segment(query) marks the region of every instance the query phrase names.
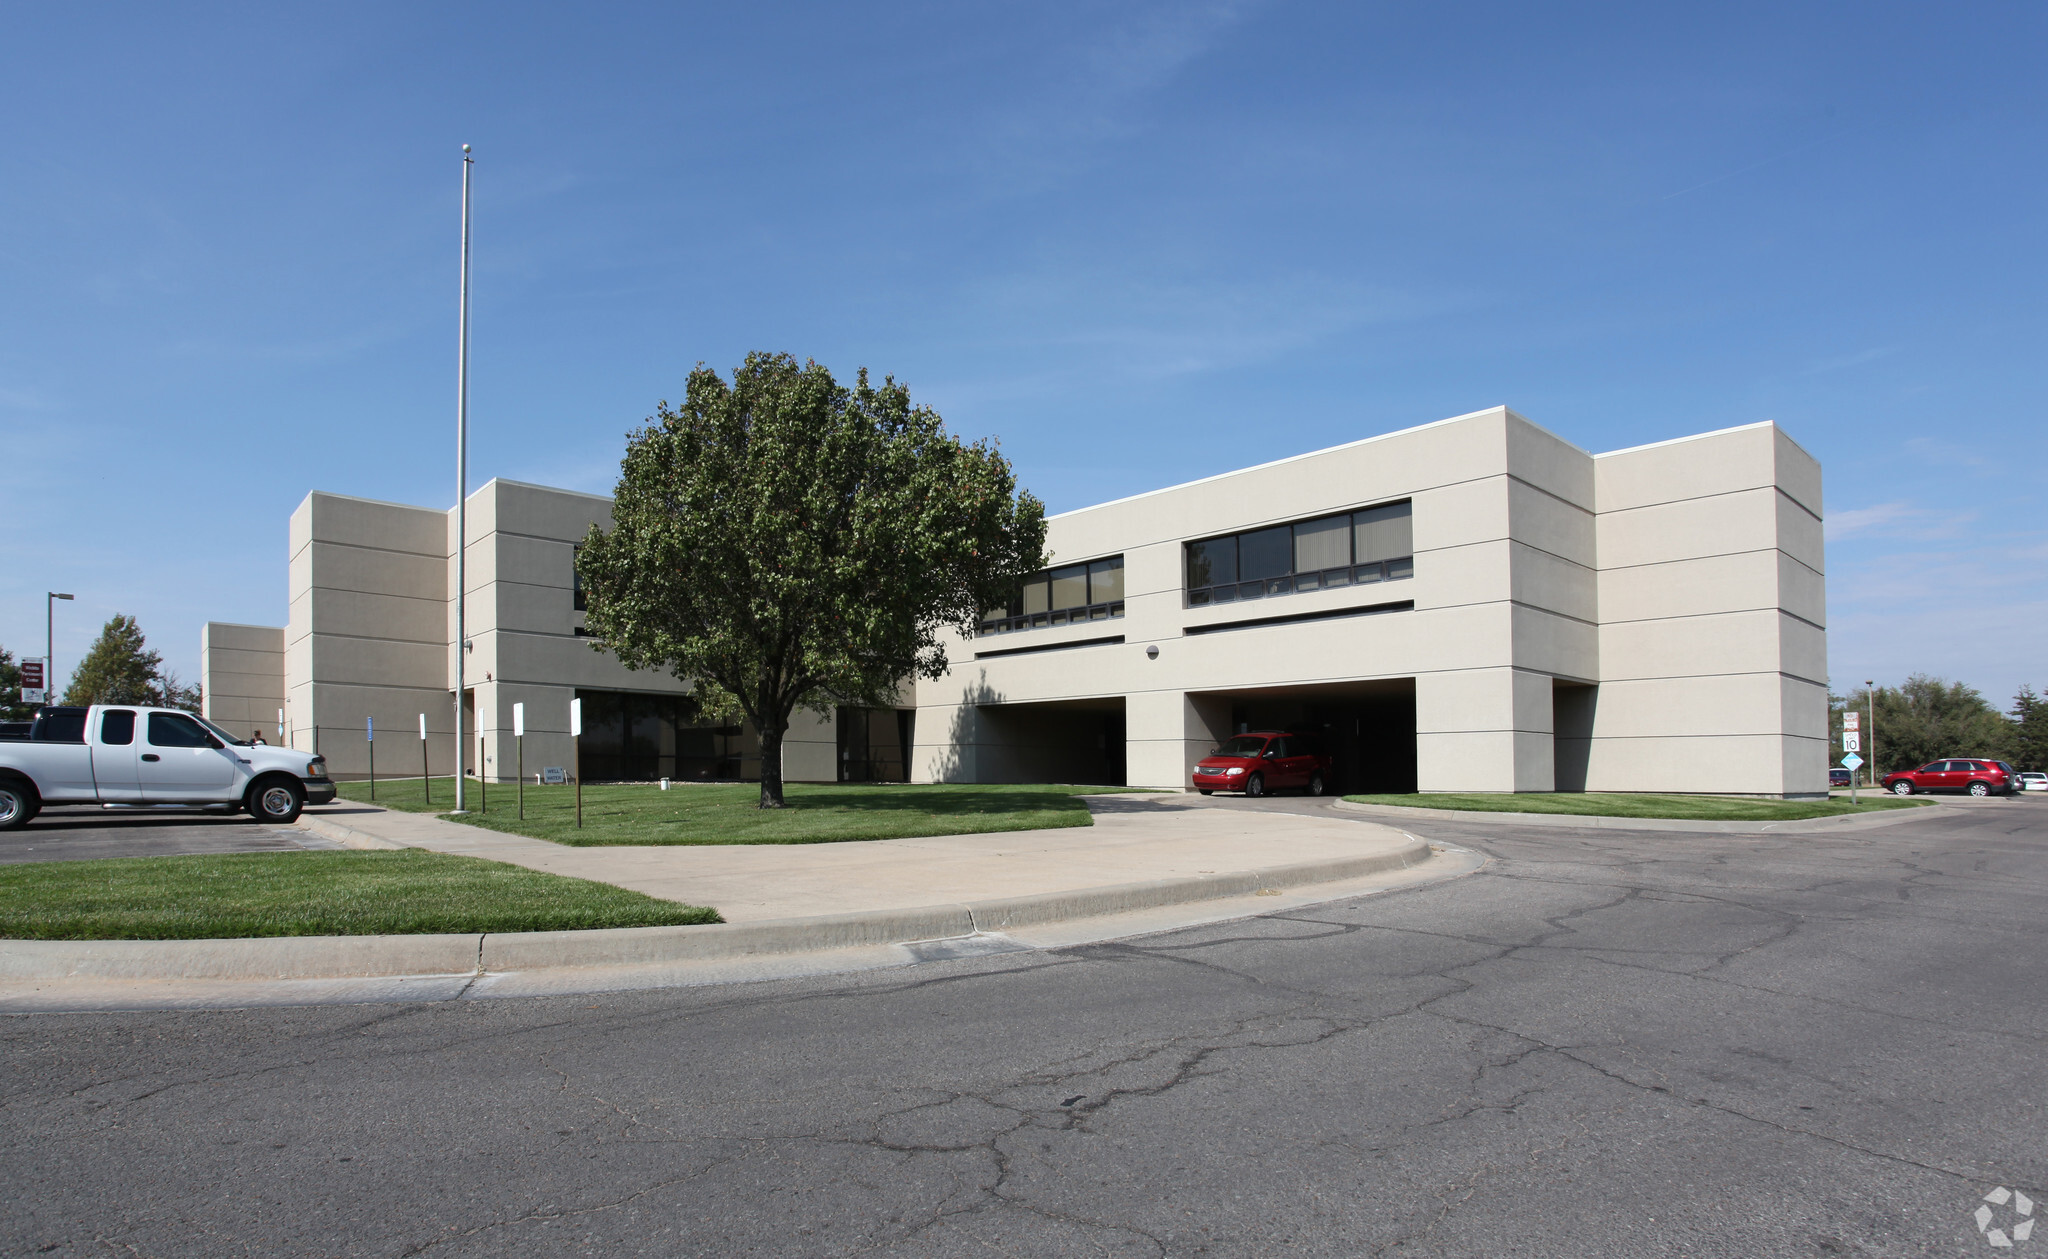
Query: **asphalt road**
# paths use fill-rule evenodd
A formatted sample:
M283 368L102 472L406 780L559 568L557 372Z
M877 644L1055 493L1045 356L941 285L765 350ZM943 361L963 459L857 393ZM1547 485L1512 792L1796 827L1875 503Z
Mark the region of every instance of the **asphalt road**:
M7 1018L1 1253L58 1255L1545 1256L1994 1254L1971 1214L1998 1185L2048 1201L2047 801L2023 800L1823 838L1420 826L1495 857L1485 872L1435 886L1122 943L757 986L427 1005ZM1990 1223L2007 1229L2021 1219L2007 1197Z
M20 830L0 832L0 864L42 861L243 852L285 851L334 846L293 828L273 828L246 816L201 813L108 811L98 808L50 807Z

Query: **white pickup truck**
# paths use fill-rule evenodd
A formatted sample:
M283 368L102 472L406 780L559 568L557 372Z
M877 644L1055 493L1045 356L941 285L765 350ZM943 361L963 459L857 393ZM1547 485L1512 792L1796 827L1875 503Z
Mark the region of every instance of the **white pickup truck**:
M337 796L323 758L297 750L238 740L217 726L180 710L124 705L97 705L90 707L49 707L39 710L27 734L0 739L0 832L25 826L45 805L98 803L104 806L221 806L243 809L261 821L284 825L297 819L305 803L326 804Z

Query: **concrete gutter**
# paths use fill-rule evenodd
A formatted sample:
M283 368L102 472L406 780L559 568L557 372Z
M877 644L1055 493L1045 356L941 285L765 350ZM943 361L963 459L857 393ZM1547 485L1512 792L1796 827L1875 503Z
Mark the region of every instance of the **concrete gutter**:
M1870 814L1854 814L1779 822L1712 821L1540 813L1430 809L1424 807L1358 804L1339 798L1331 803L1340 811L1391 821L1413 822L1438 820L1584 829L1614 829L1640 831L1673 831L1697 833L1796 834L1861 830L1887 826L1927 816L1926 806L1894 809Z
M0 983L67 981L315 980L417 977L475 977L552 969L668 965L959 939L1016 928L1257 894L1402 870L1428 863L1434 852L1426 841L1405 835L1406 843L1374 853L1196 877L1159 879L1040 895L890 910L699 926L448 935L286 937L222 940L0 941ZM331 838L351 829L320 820L308 829ZM381 848L404 846L353 831Z

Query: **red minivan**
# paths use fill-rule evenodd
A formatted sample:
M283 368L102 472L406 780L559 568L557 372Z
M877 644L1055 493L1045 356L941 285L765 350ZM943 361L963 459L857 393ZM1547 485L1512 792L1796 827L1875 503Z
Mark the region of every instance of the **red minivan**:
M1943 791L1964 791L1973 796L2016 795L2021 790L2017 772L2004 762L1972 758L1935 761L1914 770L1891 773L1882 779L1883 789L1905 797L1918 792Z
M1313 736L1289 732L1251 732L1233 736L1197 764L1192 773L1192 786L1204 796L1217 791L1241 792L1250 797L1264 796L1275 790L1299 787L1318 797L1327 791L1333 762Z

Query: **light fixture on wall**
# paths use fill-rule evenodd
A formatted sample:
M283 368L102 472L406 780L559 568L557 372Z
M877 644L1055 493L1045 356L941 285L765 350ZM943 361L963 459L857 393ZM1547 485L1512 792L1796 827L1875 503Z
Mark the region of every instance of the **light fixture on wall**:
M1151 659L1156 659L1160 654L1158 646L1154 645L1148 645L1146 649L1146 655Z

